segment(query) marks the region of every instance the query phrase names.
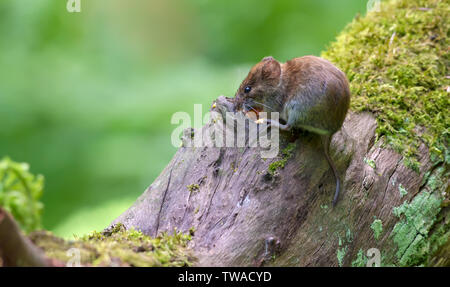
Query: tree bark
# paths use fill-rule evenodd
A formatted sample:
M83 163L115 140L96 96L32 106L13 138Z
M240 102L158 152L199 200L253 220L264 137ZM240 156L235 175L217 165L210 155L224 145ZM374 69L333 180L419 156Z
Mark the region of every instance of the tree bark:
M444 91L448 91L448 83L442 80L447 74L448 64L444 56L448 45L444 41L447 29L447 6L439 1L387 1L380 13L370 12L364 21L357 21L340 36L340 42L332 54L337 63L343 58L353 88L358 88L353 98L359 99L357 107L376 113L349 113L340 131L332 137L330 153L343 182L340 196L336 207L331 204L335 188L335 179L326 159L318 136L306 132L280 133L280 152L276 158L262 159L263 148L251 147L248 143L243 147L188 147L187 143L197 134L212 135L221 121L211 121L200 129L186 131L183 145L159 176L128 210L110 224L122 223L126 228L135 228L150 236L176 230L188 233L193 227L196 231L189 245L197 259L196 265L207 266L450 266L450 232L448 131L444 130L447 111ZM376 136L377 124L390 124L391 115L400 112L420 117L427 123L440 127L435 135L445 147L431 147L433 153L437 149L441 156L431 161L428 146L422 142L417 148L419 170L414 170L404 165L408 160L390 147L385 138ZM49 264L21 234L10 217L0 211L0 252L6 265L41 265ZM402 92L424 98L431 105L427 108L423 101L413 109L415 97L395 98L406 95L397 93L390 99L388 91L380 98L375 97L386 87L390 91L400 87ZM233 100L220 97L213 106L213 110L223 113L235 110ZM393 131L412 133L423 141L422 131L430 127L417 120L414 131L391 127ZM381 117L379 113L393 102L405 103ZM424 72L429 79L415 79L411 74ZM424 62L426 57L438 58L443 61ZM401 116L393 117L393 121L402 121ZM416 107L422 107L425 113L421 114ZM390 69L380 69L385 63ZM370 80L370 86L361 85ZM418 57L422 61L411 61Z
M427 260L433 247L429 240L434 227L445 225L445 220L434 220L437 214L448 216L448 208L434 207L435 214L416 218L426 222L426 232L414 228L404 242L399 242L399 237L390 233L402 218L395 216L393 210L404 202L411 202L419 195L434 196L448 187L448 181L432 191L427 183L430 173L434 174L439 167L431 165L425 144L420 147L420 174L404 165L399 154L385 146L383 139L375 140L376 121L370 113L349 113L341 130L333 136L331 147L331 157L335 161L343 182L343 190L336 208L331 203L335 187L334 177L323 153L319 138L311 134L280 134L281 149L293 140L296 146L292 156L288 157L285 166L274 173L269 172L270 163L280 161L280 157L264 160L260 156L260 148L213 148L209 147L197 148L181 147L161 174L128 210L116 219L113 224L120 222L128 228L133 227L153 236L163 231L172 232L174 228L186 232L193 226L196 231L190 246L194 251L200 266L327 266L350 265L358 263L364 265L367 260L367 250L374 248L380 249L382 265L407 265L418 260ZM426 257L420 257L415 253L418 236L423 238L429 249ZM212 121L203 127L202 133L212 132L216 123ZM374 220L381 220L382 230L375 236ZM219 97L220 108L230 109L231 103ZM400 193L398 188L408 190L407 194Z
M60 266L58 262L55 260L48 259L41 250L34 245L28 238L23 235L19 227L10 214L0 207L0 266L20 266L24 267L29 266L37 267Z

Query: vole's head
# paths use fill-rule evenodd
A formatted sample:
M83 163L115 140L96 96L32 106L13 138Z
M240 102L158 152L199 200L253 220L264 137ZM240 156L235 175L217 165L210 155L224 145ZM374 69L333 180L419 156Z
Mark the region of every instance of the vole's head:
M240 86L236 94L236 103L237 109L246 112L253 110L257 113L261 111L276 111L276 107L273 106L277 93L280 88L279 86L281 78L281 66L279 62L272 57L266 57L251 69L249 73Z

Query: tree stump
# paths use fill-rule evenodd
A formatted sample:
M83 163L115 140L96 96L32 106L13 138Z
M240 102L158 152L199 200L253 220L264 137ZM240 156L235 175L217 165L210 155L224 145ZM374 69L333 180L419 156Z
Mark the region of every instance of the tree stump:
M280 151L277 157L268 159L260 157L264 149L247 144L243 147L181 147L160 175L129 209L111 223L122 223L127 229L134 228L154 237L162 232L195 232L189 246L197 259L195 265L203 266L450 266L450 248L449 131L448 38L448 2L435 0L395 0L383 2L380 8L354 20L324 55L349 75L352 92L351 110L341 130L333 136L330 152L343 182L343 189L336 207L331 204L335 188L334 176L326 160L318 136L306 133L280 133ZM196 134L211 135L220 122L212 120L200 129L187 131L185 140ZM221 113L234 111L234 100L219 97L212 109ZM8 241L0 242L5 264L17 252ZM25 246L23 254L36 249ZM41 265L47 262L41 260L32 264ZM112 231L124 227L116 225ZM4 228L5 235L10 228Z
M349 78L352 94L351 109L341 130L333 136L330 153L343 180L343 189L337 206L332 207L331 202L335 186L333 174L327 163L317 136L309 134L280 134L281 150L278 157L265 160L261 157L261 148L217 148L211 147L195 148L181 147L161 174L128 210L112 223L122 222L128 228L134 227L152 236L164 231L171 232L175 229L186 232L193 226L196 231L190 246L198 259L198 266L360 266L375 265L415 266L419 265L440 266L450 264L450 242L449 137L448 38L448 3L436 0L393 0L384 2L364 17L357 16L323 55L343 70ZM216 108L221 112L234 110L233 103L224 98L218 98ZM211 122L195 132L211 133L217 123Z
M331 146L331 154L343 179L343 191L337 206L333 208L331 204L335 186L333 174L327 163L318 137L311 134L301 134L294 137L295 147L290 154L281 152L279 157L265 160L260 157L260 148L217 148L211 147L195 148L181 147L161 174L130 208L113 222L138 229L146 234L155 236L160 232L172 232L175 228L186 233L193 226L196 231L190 246L194 250L199 266L329 266L365 264L368 259L366 253L371 247L380 250L381 264L406 264L417 258L409 254L430 237L428 232L434 224L435 212L441 208L438 202L428 183L430 177L439 172L439 168L432 167L427 156L420 158L421 169L419 174L403 165L401 156L384 145L383 140L375 141L376 120L368 113L349 113L341 130L334 135ZM413 234L407 234L412 241L397 245L395 241L400 239L398 234L392 235L393 228L401 222L393 211L404 202L412 202L410 206L404 207L408 211L414 211L415 206L430 203L430 207L422 206L426 211L415 219L424 221L426 233L407 222L400 227ZM292 139L292 134L281 134L281 148L285 148ZM274 171L270 167L275 162L286 159L285 165ZM201 132L211 133L215 124L212 120ZM427 147L423 144L420 148L421 154L427 155ZM436 193L447 187L443 185L435 188ZM424 174L431 170L431 174L425 179Z

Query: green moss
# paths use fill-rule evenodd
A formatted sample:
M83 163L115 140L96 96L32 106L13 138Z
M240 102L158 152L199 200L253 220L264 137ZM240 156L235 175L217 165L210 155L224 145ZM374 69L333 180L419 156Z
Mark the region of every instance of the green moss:
M436 217L439 213L441 209L440 205L442 200L437 196L429 192L425 191L418 194L411 203L404 202L401 206L394 208L393 212L397 216L402 218L394 227L392 233L394 243L399 247L396 254L399 266L412 266L422 264L433 251L433 240L429 240L429 232L436 221ZM436 232L434 236L441 237Z
M341 247L337 249L337 254L336 254L339 266L343 266L345 255L346 257L349 248L348 245L349 242L350 244L353 240L353 236L351 230L348 228L347 227L345 234L345 236L341 238L341 236L338 237L338 246Z
M342 69L348 76L352 91L351 109L355 111L369 111L376 115L377 123L377 139L384 137L388 144L403 155L405 164L418 172L419 166L417 150L420 143L425 142L429 148L433 162L449 162L449 145L450 107L447 89L449 85L448 73L449 59L448 54L449 38L447 34L450 27L448 2L436 0L394 0L382 3L380 12L372 11L362 18L358 17L350 24L323 55Z
M373 230L374 234L374 238L378 240L378 239L381 234L383 230L382 221L379 219L375 219L371 225L371 229Z
M341 267L343 264L344 259L346 254L348 250L348 247L346 246L337 250L337 258L339 266Z
M288 160L292 155L294 150L295 150L296 144L294 143L289 143L286 148L284 148L281 152L281 159L277 161L271 163L268 168L268 172L272 175L274 175L276 171L280 170L278 169L283 169L286 164Z
M191 184L187 186L188 190L192 193L193 192L198 192L200 187L199 186L198 184Z
M428 266L439 267L446 267L450 266L450 235L450 231L445 232L441 234L438 238L439 242L439 248L436 248L433 254L434 254L429 260L426 265ZM439 232L443 232L443 228L440 228ZM435 245L438 246L438 244Z
M398 188L400 193L400 197L402 198L409 193L408 192L402 185L403 184L399 184L399 187Z
M372 159L370 159L364 158L364 162L368 165L374 169L376 169L376 164L374 160Z
M437 168L435 172L430 174L427 180L427 185L431 191L432 191L436 190L445 185L444 178L449 178L446 176L442 176L447 172L444 166L441 166Z
M353 240L353 235L350 229L348 227L346 233L346 238L347 242L352 242Z
M81 265L92 266L134 266L138 267L149 266L190 266L194 260L187 248L187 244L193 234L193 229L187 234L183 234L174 230L173 236L163 233L154 238L144 235L142 232L134 230L126 230L123 225L117 224L110 230L103 232L94 232L90 234L74 240L68 241L55 237L49 232L40 231L31 233L30 238L35 244L43 249L48 257L57 259L65 263L69 261L73 255L68 251L74 248L79 252Z
M0 159L0 206L13 215L13 216L23 231L28 232L41 228L41 218L43 207L43 205L40 199L43 193L44 179L42 175L35 176L29 172L29 165L25 163L18 163L13 161L8 158Z
M395 226L392 232L394 242L398 245L398 250L396 255L399 261L399 265L404 266L419 265L426 264L437 250L449 240L450 228L450 224L446 218L446 213L440 213L443 206L442 204L448 188L448 182L443 180L449 176L448 171L443 165L436 168L426 176L426 180L422 183L424 191L420 192L411 203L405 202L401 205L393 209L393 213L401 219Z
M352 267L366 267L368 260L368 259L365 255L363 250L361 249L360 249L357 254L356 260L352 261Z

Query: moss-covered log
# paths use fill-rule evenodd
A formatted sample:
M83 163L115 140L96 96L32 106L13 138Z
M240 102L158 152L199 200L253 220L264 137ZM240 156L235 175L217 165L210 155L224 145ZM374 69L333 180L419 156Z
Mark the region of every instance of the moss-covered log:
M71 241L64 241L44 232L32 233L30 237L34 243L45 250L47 256L64 263L71 259L68 250L75 248L80 251L81 265L160 266L212 265L221 266L366 266L374 249L380 250L382 266L450 266L449 149L449 92L448 59L449 8L448 1L428 0L393 0L382 3L381 9L355 19L322 56L332 61L348 75L352 91L351 110L341 131L334 135L331 146L331 155L337 165L344 187L337 206L330 206L334 188L334 180L317 137L306 133L281 135L281 148L278 158L263 160L259 148L180 148L170 163L138 200L105 231ZM213 107L222 111L233 110L233 101L221 97ZM211 134L217 122L212 121L196 133ZM181 232L170 236L175 229Z
M52 265L51 261L47 259L42 251L34 245L32 243L22 232L13 217L0 206L0 266L32 266L43 267Z
M381 266L448 265L449 211L448 169L449 157L448 32L449 7L446 1L428 0L395 0L382 3L380 11L374 11L354 20L323 55L339 66L349 77L352 90L352 111L348 116L341 131L334 136L331 147L332 155L344 180L344 191L337 206L333 208L330 203L334 188L333 175L320 148L319 140L314 135L302 134L292 142L292 135L282 135L283 152L275 159L262 160L259 148L180 148L168 166L133 206L115 221L154 236L163 231L197 229L190 244L201 265L247 266L252 265L301 266L365 266L368 260L367 251L376 247L381 253ZM205 133L211 131L216 123L212 122L199 131Z
M46 255L63 263L63 266L92 266L149 267L182 267L191 266L195 260L191 251L187 249L187 245L194 230L190 230L186 235L176 231L172 234L162 233L153 238L145 235L138 231L132 229L126 230L123 225L118 224L102 232L94 232L88 235L68 241L57 237L49 232L44 231L32 232L29 236L33 243L45 251Z
M25 236L12 216L6 211L0 207L0 267L5 266L58 267L67 266L71 267L82 266L161 267L182 267L191 266L195 261L192 252L186 247L194 231L190 230L186 235L176 231L172 234L162 233L153 238L145 235L138 231L132 229L126 230L124 226L120 224L115 225L101 232L96 232L71 240L66 240L55 236L49 231L34 231Z

